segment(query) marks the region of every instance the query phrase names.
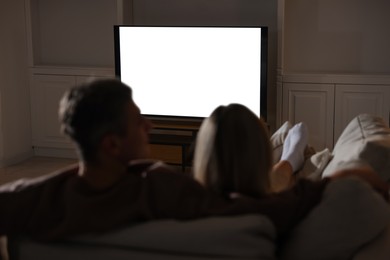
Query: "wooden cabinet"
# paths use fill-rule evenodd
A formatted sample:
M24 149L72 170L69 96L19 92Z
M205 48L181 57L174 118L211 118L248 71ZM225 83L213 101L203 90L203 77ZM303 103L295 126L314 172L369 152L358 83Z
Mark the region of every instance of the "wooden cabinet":
M306 122L307 125L310 131L309 142L314 148L333 147L333 132L334 88L332 84L311 84L287 83L283 85L283 115L284 121L297 122Z
M334 129L335 141L337 141L343 130L352 119L359 114L364 113L368 113L380 116L388 120L390 113L390 85L355 85L345 84L347 85L338 84L336 85L335 106L335 122Z
M309 130L309 142L317 151L326 148L332 149L344 129L351 120L356 116L362 113L368 113L380 116L386 120L390 119L390 77L383 76L353 75L296 75L281 76L281 117L280 125L287 120L293 123L301 122L302 121L307 123Z
M35 155L45 156L66 157L74 157L76 156L72 145L69 139L60 132L60 126L58 118L59 101L63 95L69 88L83 83L91 78L85 75L62 75L40 74L32 74L30 81L31 113L32 129L32 143ZM95 77L96 78L104 78L103 76Z
M73 0L24 0L25 6L27 42L30 85L30 93L32 125L32 142L35 155L69 157L75 157L74 150L69 140L60 133L60 126L58 120L58 103L65 91L71 87L93 78L99 78L114 77L114 46L113 25L124 23L129 16L123 13L131 14L131 0L96 0L92 2Z
M40 147L63 148L70 148L70 145L64 136L60 134L60 125L58 119L58 104L61 97L67 89L76 84L76 77L68 76L38 75L33 75L31 81L31 93L32 127L33 147Z
M286 120L302 120L294 117L295 114L304 114L310 127L310 141L316 143L316 149L321 149L327 147L331 149L345 127L353 117L361 113L370 113L389 119L390 60L388 56L388 47L390 40L388 28L382 25L390 21L388 13L389 1L366 2L360 1L331 1L316 0L310 1L298 1L278 0L277 18L278 22L278 62L277 103L277 126L282 124ZM334 96L330 98L333 106L324 107L325 97L320 98L319 94L325 83L333 90ZM293 101L289 95L295 95L297 87L309 85L310 89L304 90L306 97L300 99L305 105ZM329 139L332 131L333 140ZM322 135L320 128L324 127ZM365 21L363 27L361 21ZM319 140L317 138L326 138Z

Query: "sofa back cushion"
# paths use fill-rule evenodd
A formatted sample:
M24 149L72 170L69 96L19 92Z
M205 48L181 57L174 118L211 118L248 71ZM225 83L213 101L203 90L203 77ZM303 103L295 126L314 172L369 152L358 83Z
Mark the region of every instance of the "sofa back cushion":
M18 246L19 260L36 259L44 260L53 259L70 259L74 260L81 259L114 259L195 259L242 259L275 260L275 246L274 242L276 235L275 228L269 219L260 215L242 215L229 217L213 217L188 221L164 220L149 222L124 228L120 230L102 235L91 235L70 239L60 243L46 244L29 241L21 241Z

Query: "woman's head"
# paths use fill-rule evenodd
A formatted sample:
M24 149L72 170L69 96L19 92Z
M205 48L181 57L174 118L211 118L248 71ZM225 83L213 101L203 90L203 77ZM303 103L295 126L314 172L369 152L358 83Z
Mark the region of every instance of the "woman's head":
M217 193L224 195L234 192L257 197L269 192L269 173L271 169L272 156L271 151L268 131L264 122L246 107L239 104L231 104L227 106L221 106L214 110L209 118L205 119L201 127L197 138L194 162L194 170L195 178L205 186Z

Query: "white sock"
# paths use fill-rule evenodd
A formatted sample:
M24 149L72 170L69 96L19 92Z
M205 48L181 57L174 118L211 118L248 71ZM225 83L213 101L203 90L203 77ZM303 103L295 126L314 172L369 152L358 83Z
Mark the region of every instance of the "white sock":
M283 150L281 160L285 160L289 162L293 168L293 172L295 172L301 168L304 162L304 151L307 145L308 141L308 132L306 124L302 123L302 122L295 125L290 129L286 138L283 145Z

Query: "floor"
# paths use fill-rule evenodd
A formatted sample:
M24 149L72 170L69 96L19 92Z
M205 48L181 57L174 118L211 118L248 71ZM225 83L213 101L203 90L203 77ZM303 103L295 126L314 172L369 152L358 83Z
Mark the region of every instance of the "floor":
M45 157L34 157L15 165L5 167L0 169L0 185L17 179L24 178L31 178L36 177L53 172L54 171L75 163L78 161L74 159L57 158Z

